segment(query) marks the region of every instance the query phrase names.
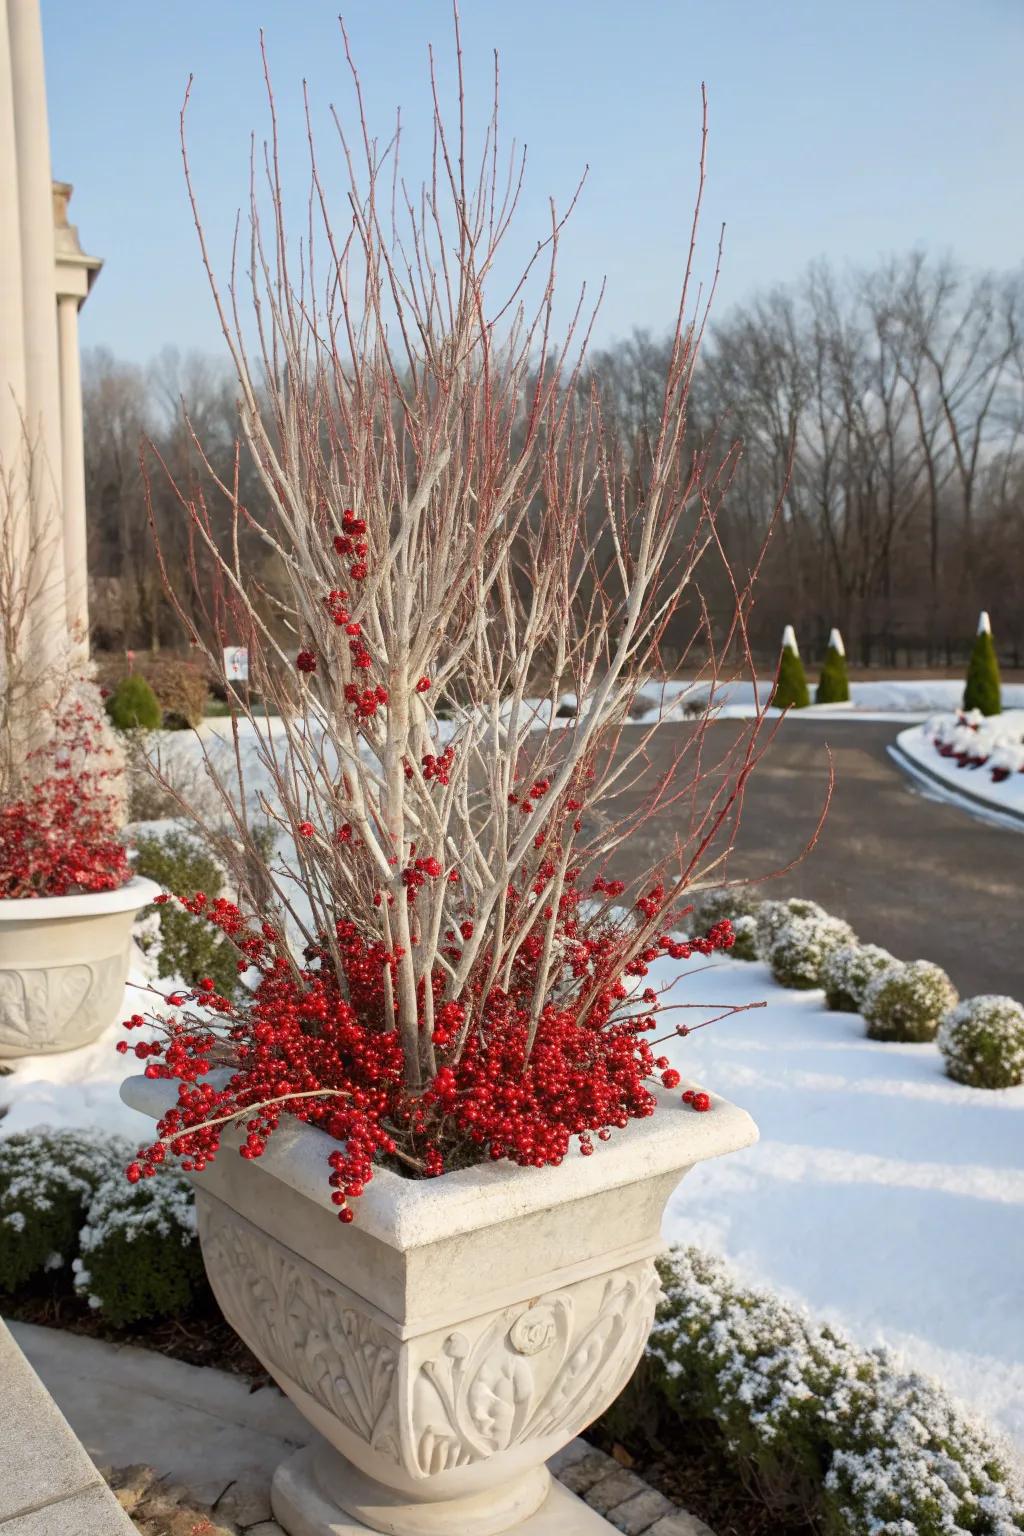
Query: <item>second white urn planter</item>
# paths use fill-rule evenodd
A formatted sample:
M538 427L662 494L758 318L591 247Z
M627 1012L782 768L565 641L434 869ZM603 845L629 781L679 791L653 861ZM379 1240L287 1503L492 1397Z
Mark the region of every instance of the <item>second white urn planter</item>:
M0 1060L70 1050L89 1043L116 1019L123 1000L133 923L138 913L160 893L159 885L137 876L119 890L33 899L0 900Z
M694 1113L675 1094L661 1093L656 1115L631 1124L587 1159L571 1154L561 1167L523 1170L506 1163L480 1166L427 1181L410 1181L380 1169L356 1206L356 1221L343 1228L330 1201L327 1157L335 1145L322 1131L296 1123L281 1125L259 1162L244 1162L228 1137L213 1167L194 1177L203 1256L213 1288L228 1320L321 1437L277 1469L272 1494L275 1517L291 1536L352 1536L367 1530L398 1536L586 1536L612 1527L551 1480L545 1462L607 1408L630 1378L646 1344L659 1294L662 1211L680 1178L697 1163L753 1143L757 1130L747 1113L716 1097L710 1114ZM126 1102L156 1118L177 1099L172 1084L135 1077L122 1087Z

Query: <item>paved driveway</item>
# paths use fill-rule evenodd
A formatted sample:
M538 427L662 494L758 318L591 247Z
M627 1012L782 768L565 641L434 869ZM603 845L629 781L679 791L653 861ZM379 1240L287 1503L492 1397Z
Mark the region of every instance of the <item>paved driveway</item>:
M819 843L793 871L764 887L765 894L804 895L850 921L863 940L883 944L903 959L928 958L944 965L963 995L994 991L1024 999L1024 833L990 824L957 807L927 798L885 752L900 730L899 722L810 722L791 717L783 722L749 786L730 873L747 877L765 875L791 862L813 833L828 782L827 742L832 751L837 785ZM615 864L628 866L663 840L671 812ZM665 727L651 769L665 771L672 753L671 737L692 727ZM711 726L713 740L740 728L729 721Z

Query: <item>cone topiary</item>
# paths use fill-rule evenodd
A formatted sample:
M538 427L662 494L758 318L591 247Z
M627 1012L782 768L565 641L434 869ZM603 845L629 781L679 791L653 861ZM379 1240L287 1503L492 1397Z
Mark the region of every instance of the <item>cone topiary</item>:
M827 650L815 696L816 703L823 704L848 702L850 698L850 691L845 649L840 630L833 628L830 634Z
M145 729L158 729L162 723L162 710L150 684L140 674L134 673L120 680L106 702L106 709L112 724L120 730Z
M783 636L781 657L775 686L770 703L777 708L804 708L810 704L810 695L805 673L798 649L793 626L787 625Z
M963 702L964 710L976 709L986 716L1001 714L1001 695L999 670L988 612L983 611L979 618L978 628L969 663Z

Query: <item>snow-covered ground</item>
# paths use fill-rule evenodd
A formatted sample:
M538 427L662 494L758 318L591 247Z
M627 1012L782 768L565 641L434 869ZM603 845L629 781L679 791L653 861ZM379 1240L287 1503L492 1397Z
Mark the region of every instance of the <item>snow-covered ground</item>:
M1024 1448L1024 1088L992 1093L956 1085L946 1078L935 1046L884 1044L867 1040L860 1016L827 1013L820 993L784 991L762 965L703 961L677 982L676 1000L721 1005L765 999L768 1006L716 1024L662 1047L685 1077L739 1102L755 1116L763 1136L757 1147L694 1169L670 1202L666 1230L669 1240L697 1244L727 1256L748 1280L769 1285L839 1324L865 1345L885 1342L998 1423ZM135 1061L115 1054L114 1043L124 1035L117 1025L91 1048L61 1056L26 1059L0 1082L0 1103L10 1106L0 1134L37 1125L93 1125L148 1140L152 1123L120 1103L117 1086ZM142 994L129 987L125 1012L139 1009Z
M821 993L780 990L763 965L726 961L680 982L680 999L720 1004L766 999L768 1006L713 1025L664 1048L683 1075L745 1106L761 1127L761 1142L744 1152L695 1168L670 1202L667 1231L673 1241L695 1243L727 1256L749 1280L766 1283L838 1324L866 1345L885 1342L999 1424L1024 1448L1024 1087L997 1092L965 1088L946 1079L936 1046L871 1042L859 1016L826 1012Z
M923 724L905 729L897 736L897 745L902 753L934 779L940 780L954 795L963 794L979 799L993 809L1024 814L1024 708L1008 708L999 716L978 719L973 726L959 723L957 713L930 716ZM937 745L945 743L969 755L968 761L962 763L959 756L944 756ZM1006 777L993 777L994 770Z
M850 703L841 705L812 705L795 713L799 719L882 719L926 716L940 710L952 711L959 707L963 696L963 682L956 679L896 679L850 683ZM678 714L689 707L707 704L709 693L707 683L674 681L663 686L653 685L649 690L653 703L660 700L663 712ZM747 718L754 712L754 684L747 682L724 683L715 690L714 703L719 718ZM1003 695L1007 707L1024 708L1024 684L1004 686ZM761 706L766 705L773 688L769 679L758 683L757 694ZM808 676L813 699L815 680L813 670ZM657 717L658 709L653 707L643 719ZM770 718L780 711L767 709Z
M859 1017L826 1013L819 993L784 992L761 965L702 962L680 980L677 1000L719 1005L765 998L770 1006L713 1025L664 1048L685 1076L748 1107L761 1127L761 1145L693 1171L670 1203L667 1234L674 1240L699 1243L726 1256L750 1279L766 1283L839 1323L864 1344L885 1341L998 1422L1024 1447L1024 1088L986 1093L947 1081L935 1046L882 1044L867 1040ZM147 1140L152 1124L120 1103L117 1085L136 1063L113 1050L123 1033L117 1024L94 1046L63 1056L24 1059L0 1080L0 1135L37 1125L94 1125ZM148 967L138 958L125 999L124 1015L142 1010ZM203 732L210 750L227 752L223 721ZM172 743L174 753L197 752L196 739L183 735ZM261 776L249 774L250 795Z

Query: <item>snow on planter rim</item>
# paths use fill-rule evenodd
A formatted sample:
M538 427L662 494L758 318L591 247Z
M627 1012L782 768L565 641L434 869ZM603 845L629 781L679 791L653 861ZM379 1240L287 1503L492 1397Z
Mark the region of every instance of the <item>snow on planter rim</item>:
M660 1105L650 1118L632 1120L605 1143L597 1143L590 1158L569 1154L560 1166L523 1169L509 1162L483 1163L448 1173L437 1179L408 1180L380 1166L354 1206L359 1228L389 1245L405 1250L487 1225L495 1225L645 1179L753 1145L759 1129L746 1111L712 1093L712 1112L699 1114L681 1102L682 1085L672 1092L650 1085ZM302 1195L332 1211L328 1158L338 1143L320 1129L283 1116L255 1170L270 1173ZM176 1085L136 1075L122 1083L121 1098L132 1107L156 1119L177 1103ZM224 1156L238 1155L229 1137L225 1137ZM487 1222L481 1221L481 1200L487 1201Z
M0 899L0 922L50 921L111 914L138 910L151 903L161 892L161 887L145 877L135 876L126 884L114 890L35 898L16 898Z

